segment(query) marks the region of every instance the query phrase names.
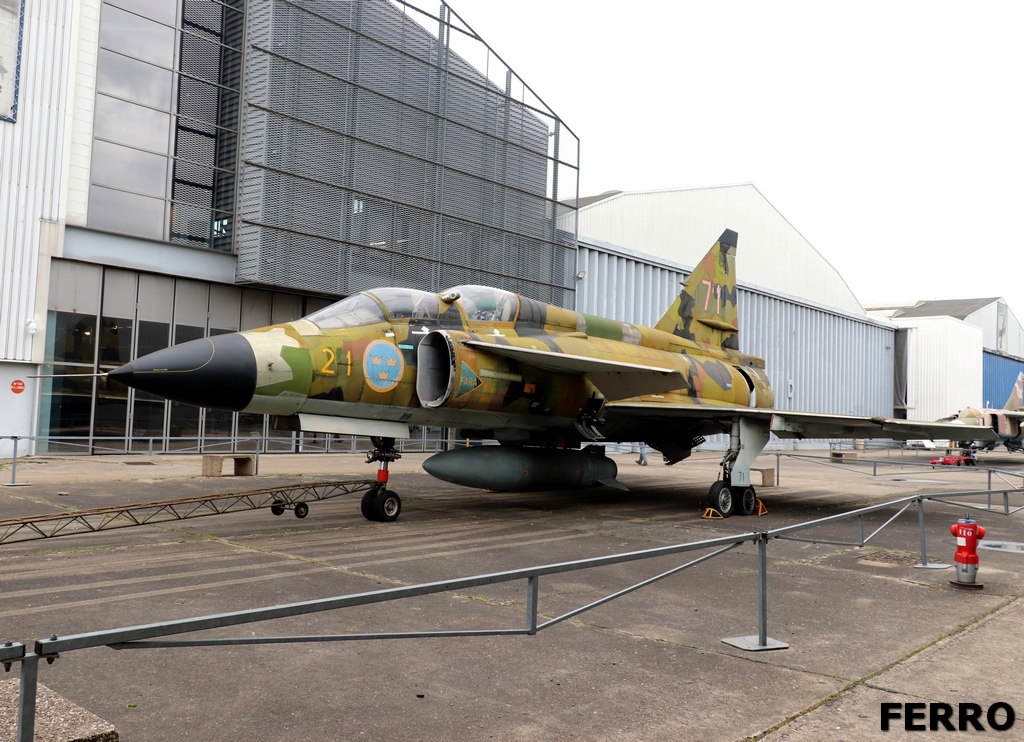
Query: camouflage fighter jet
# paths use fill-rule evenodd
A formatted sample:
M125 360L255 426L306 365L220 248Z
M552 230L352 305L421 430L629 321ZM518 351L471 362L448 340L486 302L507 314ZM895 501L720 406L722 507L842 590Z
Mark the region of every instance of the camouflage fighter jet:
M722 461L720 478L710 487L709 503L723 514L754 512L757 497L750 481L750 467L773 433L780 437L895 438L947 437L963 425L777 411L763 359L739 352L735 257L737 233L727 229L685 282L680 294L653 328L587 315L486 286L458 286L439 294L401 288L385 288L358 293L299 320L248 331L195 340L147 355L108 373L111 379L173 400L206 407L275 415L277 428L370 436L375 446L367 461L379 461L378 486L363 498L362 513L372 520L396 520L402 501L388 486L388 463L398 458L393 440L408 436L410 424L457 428L459 438L496 439L503 445L463 448L436 454L423 464L429 473L453 483L493 490L556 489L618 484L615 465L599 445L579 448L587 442L642 441L661 452L670 464L683 460L709 435L729 433L731 443Z
M970 407L962 409L955 415L944 420L969 426L968 435L974 435L973 427L977 426L983 429L995 431L996 438L976 440L967 436L962 430L956 439L962 444L991 451L1001 443L1011 452L1019 451L1024 452L1024 399L1024 372L1020 372L1007 401L1003 409L982 409Z

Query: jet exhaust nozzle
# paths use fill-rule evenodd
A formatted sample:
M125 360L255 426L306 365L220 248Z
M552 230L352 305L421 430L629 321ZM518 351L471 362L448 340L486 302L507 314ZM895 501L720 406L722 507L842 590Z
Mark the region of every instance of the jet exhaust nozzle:
M613 460L601 454L583 450L550 449L504 446L481 446L457 449L436 454L424 461L423 468L431 475L445 481L464 486L497 491L521 491L575 489L592 487L601 484L626 489L614 479L617 475L617 466Z
M251 401L256 388L257 374L256 358L250 343L241 334L233 333L190 341L151 353L109 372L109 378L134 388L176 401L198 406L236 411L244 409Z

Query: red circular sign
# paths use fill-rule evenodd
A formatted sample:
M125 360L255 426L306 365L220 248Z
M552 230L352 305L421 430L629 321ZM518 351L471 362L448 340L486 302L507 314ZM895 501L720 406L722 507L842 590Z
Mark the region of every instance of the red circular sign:
M21 394L25 389L25 383L21 380L15 379L11 384L11 391L15 394Z

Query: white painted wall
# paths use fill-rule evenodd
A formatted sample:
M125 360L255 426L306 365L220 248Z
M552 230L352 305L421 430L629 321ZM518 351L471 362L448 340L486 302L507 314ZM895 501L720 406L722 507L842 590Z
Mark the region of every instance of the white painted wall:
M985 348L1020 357L1024 357L1024 329L1005 300L999 299L966 317L965 321L982 328L984 335L984 344ZM1006 321L1005 331L1001 336L998 332L1000 311L1005 313Z
M0 432L0 459L8 459L12 456L13 442L7 436L29 437L34 434L34 423L38 404L37 392L38 380L28 377L39 372L35 364L11 363L0 363ZM34 451L34 444L29 441L19 441L18 451L19 455L27 455ZM5 483L10 481L10 471L6 468L0 475L0 488ZM12 388L12 383L17 382L24 384L23 390L17 394Z
M86 226L90 176L94 117L101 0L74 0L77 12L74 34L72 95L73 101L68 153L66 165L67 171L66 220L68 224Z
M26 0L17 122L0 122L0 361L40 362L42 358L49 255L59 249L63 216L61 199L64 176L66 137L70 106L69 95L74 12L72 0ZM29 320L36 322L37 332L29 332Z
M922 420L934 420L951 415L968 406L981 407L983 402L983 329L966 322L949 317L932 317L890 320L897 326L908 329L908 418Z

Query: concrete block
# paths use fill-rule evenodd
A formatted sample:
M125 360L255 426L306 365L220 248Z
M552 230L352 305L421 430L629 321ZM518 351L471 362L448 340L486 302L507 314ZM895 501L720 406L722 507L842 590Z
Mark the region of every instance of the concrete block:
M222 476L223 470L223 464L224 456L220 455L203 455L202 462L202 477L218 477Z
M233 475L238 476L253 476L255 472L255 457L251 455L228 455L209 454L203 455L202 464L202 477L218 477L223 476L223 464L225 459L233 459Z

